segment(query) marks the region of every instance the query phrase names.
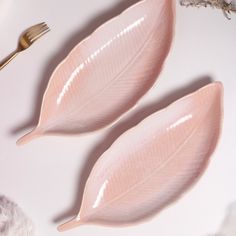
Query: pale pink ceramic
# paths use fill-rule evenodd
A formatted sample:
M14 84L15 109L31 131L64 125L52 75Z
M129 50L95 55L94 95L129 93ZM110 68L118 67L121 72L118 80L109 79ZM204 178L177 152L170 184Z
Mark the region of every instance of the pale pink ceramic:
M96 130L106 126L114 121L124 113L134 106L139 99L151 88L161 70L164 61L169 51L173 35L175 7L175 2L172 0L143 0L129 8L120 15L106 23L96 30L92 35L76 46L65 60L57 67L52 76L44 96L39 124L31 133L20 139L18 143L25 143L36 137L44 135L69 134L79 134Z
M95 165L86 184L82 203L80 211L77 217L71 221L59 227L59 231L65 231L84 224L98 224L114 226L121 226L135 223L152 216L177 199L191 186L196 182L203 173L216 146L219 138L222 120L222 101L223 89L221 83L217 82L206 86L196 92L185 97L172 104L165 109L148 117L135 127L126 132L118 138L112 146L103 154Z

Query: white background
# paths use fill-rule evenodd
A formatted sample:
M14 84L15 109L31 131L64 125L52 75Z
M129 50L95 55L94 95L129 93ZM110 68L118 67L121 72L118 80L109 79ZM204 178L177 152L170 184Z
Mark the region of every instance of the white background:
M157 84L139 103L137 107L111 128L81 137L47 137L36 140L25 146L17 147L14 142L37 122L42 96L50 76L54 68L69 52L76 44L102 23L119 13L138 0L49 0L23 0L19 1L15 0L5 18L0 23L0 55L2 59L15 48L19 34L28 27L45 20L52 30L31 48L20 55L8 66L0 72L0 194L4 194L16 201L35 222L38 236L54 236L63 235L67 236L84 235L108 236L112 235L137 236L145 235L172 236L208 236L216 233L220 233L223 222L236 200L236 152L235 148L236 132L236 111L235 107L236 95L236 15L232 15L232 21L227 20L219 10L182 8L177 4L176 34L172 50ZM56 226L74 215L78 212L84 184L91 168L98 158L121 133L155 111L208 83L211 80L219 80L223 82L225 89L225 115L223 132L221 140L209 167L200 182L180 200L163 211L152 220L136 226L127 228L109 228L93 226L85 226L63 234L57 232Z

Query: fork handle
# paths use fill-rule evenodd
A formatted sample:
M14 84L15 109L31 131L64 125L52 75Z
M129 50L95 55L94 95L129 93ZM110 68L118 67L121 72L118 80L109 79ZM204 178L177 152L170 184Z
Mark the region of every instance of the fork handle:
M20 52L21 51L17 50L11 54L2 61L1 60L0 66L0 70L1 70L13 60Z

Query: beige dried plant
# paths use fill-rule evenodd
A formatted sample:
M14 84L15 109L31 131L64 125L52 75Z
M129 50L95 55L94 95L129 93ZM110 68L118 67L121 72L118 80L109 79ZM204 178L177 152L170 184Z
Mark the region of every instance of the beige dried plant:
M207 7L209 6L213 8L222 9L222 10L224 14L227 18L227 19L231 19L230 16L231 12L236 12L236 0L180 0L180 4L183 6L190 7L188 6L203 7Z

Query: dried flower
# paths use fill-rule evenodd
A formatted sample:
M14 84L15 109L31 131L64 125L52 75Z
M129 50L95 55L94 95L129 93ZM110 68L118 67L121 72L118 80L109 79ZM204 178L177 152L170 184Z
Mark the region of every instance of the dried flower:
M225 16L229 19L230 19L229 13L230 15L232 11L233 12L236 12L236 0L180 0L180 5L188 7L188 6L203 7L207 7L209 6L215 8L222 9Z
M9 200L5 197L0 196L0 235L3 236L34 236L34 227L31 221L25 215L19 207L14 203Z

